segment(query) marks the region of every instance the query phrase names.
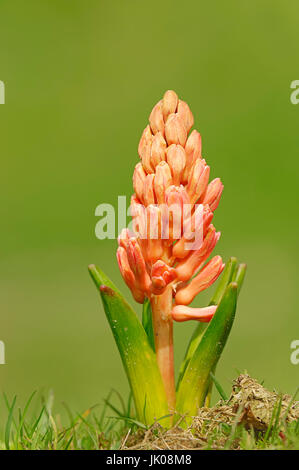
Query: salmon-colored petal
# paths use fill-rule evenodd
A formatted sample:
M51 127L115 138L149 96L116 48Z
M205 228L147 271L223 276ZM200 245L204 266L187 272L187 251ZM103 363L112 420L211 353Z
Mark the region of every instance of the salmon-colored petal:
M177 305L173 307L171 314L174 321L181 322L192 320L196 320L202 322L208 322L212 319L215 312L218 306L210 306L203 308L193 308L183 305Z
M164 134L164 122L162 110L162 100L156 104L151 113L149 119L151 129L154 135L160 131L163 136Z
M136 195L141 202L144 202L144 184L145 186L146 173L143 167L142 163L139 162L135 167L133 175L133 185Z
M139 289L137 285L135 276L133 272L130 267L127 256L126 251L122 246L117 249L117 259L120 271L123 278L125 282L130 289L135 300L139 303L143 303L144 301L145 294L142 289Z
M190 130L194 123L194 118L192 113L187 103L181 100L179 100L178 108L177 112L181 119L186 129L186 131L188 134Z
M178 103L178 98L177 94L173 91L171 90L167 90L169 91L166 91L163 97L162 104L162 110L164 121L166 121L167 117L171 114L175 113L177 109Z
M171 171L169 166L166 161L162 161L157 165L156 170L154 182L154 189L157 201L158 204L162 204L165 203L165 192L168 187L172 184L172 180Z
M184 147L187 139L187 132L183 122L179 115L176 113L169 115L166 122L165 127L165 134L168 145L174 144L178 144Z
M167 162L171 170L173 180L173 184L179 186L181 181L186 162L186 156L184 148L180 145L173 144L168 147L166 152L167 158Z
M177 276L180 281L185 281L192 278L193 274L201 268L212 252L220 236L219 232L216 233L215 226L211 225L199 249L190 252L189 256L185 259L181 261L177 264L176 269Z
M179 290L175 296L175 300L177 304L188 305L191 303L197 294L206 289L213 283L217 280L218 277L221 273L224 267L221 256L215 256L210 262L206 264L202 270L195 276L187 286Z
M205 204L209 204L211 211L215 211L218 206L221 196L224 187L219 177L210 182L208 186L205 194L203 197L202 203Z

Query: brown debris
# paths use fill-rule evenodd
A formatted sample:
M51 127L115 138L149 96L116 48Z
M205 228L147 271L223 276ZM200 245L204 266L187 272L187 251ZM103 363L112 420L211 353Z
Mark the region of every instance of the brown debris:
M139 432L129 437L126 444L122 449L137 450L157 450L161 449L170 450L182 450L186 449L189 450L202 448L206 445L206 441L193 435L191 428L184 430L179 427L174 427L168 430L163 429L160 424L156 423L150 429L145 432Z
M292 402L291 395L281 395L269 391L248 375L239 376L233 383L232 394L227 402L221 401L215 406L211 408L201 408L188 428L184 430L184 417L180 418L175 426L168 430L163 429L159 423L155 423L149 430L145 431L140 430L134 434L127 436L122 445L122 449L138 450L179 449L197 450L206 448L208 444L215 449L224 448L229 438L222 430L225 425L232 428L242 425L247 429L264 432L274 424L273 416L277 413L280 404L279 424L281 436L287 423L299 419L299 402ZM239 445L237 439L229 443L229 448L238 449Z
M292 397L286 394L282 395L267 390L254 379L247 375L240 375L238 379L234 382L232 394L228 402L234 409L239 409L240 405L244 410L241 421L247 426L252 427L256 430L264 431L271 425L271 421L274 409L278 410L279 403L281 400L280 420L289 423L299 418L299 402L292 402Z

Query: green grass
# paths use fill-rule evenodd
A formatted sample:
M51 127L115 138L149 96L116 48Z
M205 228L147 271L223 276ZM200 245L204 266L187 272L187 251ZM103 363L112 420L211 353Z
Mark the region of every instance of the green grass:
M83 450L96 449L119 449L123 436L130 427L136 429L142 425L138 423L135 424L130 417L131 411L131 399L125 404L121 396L115 391L111 391L100 411L100 406L96 405L80 413L71 411L67 405L63 403L68 422L67 426L62 424L62 416L53 414L54 395L51 391L46 400L43 396L39 401L36 397L36 392L32 393L23 409L17 407L17 396L10 400L3 394L3 403L6 411L1 413L1 424L0 449L15 450L62 450L79 449ZM29 413L29 408L33 407L34 399L36 411ZM116 395L119 401L119 406L113 404Z
M149 428L134 419L131 395L126 402L117 391L112 390L102 405L96 405L80 413L73 413L65 403L64 406L68 421L68 425L62 424L62 416L53 414L54 395L50 392L47 398L38 398L36 392L32 393L22 410L18 405L18 401L16 396L9 400L5 394L1 400L0 445L0 450L73 450L120 449L127 436L133 437L135 443L142 439ZM240 449L252 450L269 449L292 450L299 449L299 420L286 425L283 419L279 419L281 403L278 399L277 405L274 409L272 419L267 431L262 433L237 425L238 415L231 425L222 423L208 435L203 449ZM160 436L164 431L154 426L151 434L154 439ZM204 436L204 428L200 432Z
M288 425L284 433L280 432L278 428L274 429L267 435L267 433L256 433L252 430L247 430L243 427L234 425L230 426L223 424L218 430L211 434L206 448L209 449L215 448L215 442L223 442L223 449L227 450L231 449L250 450L299 450L299 422L297 421Z

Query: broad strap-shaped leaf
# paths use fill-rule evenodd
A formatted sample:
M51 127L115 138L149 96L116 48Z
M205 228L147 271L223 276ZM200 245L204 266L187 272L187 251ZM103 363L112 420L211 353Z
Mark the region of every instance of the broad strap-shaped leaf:
M190 340L183 360L180 367L179 374L177 382L177 389L178 389L181 381L191 358L199 344L201 340L208 325L208 323L201 323L199 322L194 331Z
M228 284L232 281L238 283L237 294L237 298L243 283L246 271L247 266L244 264L237 265L237 258L230 258L228 265L228 270L222 278L214 295L210 302L210 305L215 304L219 304L225 289ZM205 401L205 406L209 407L210 405L213 386L216 380L214 375L215 373L216 367L210 372L210 383Z
M231 258L229 263L230 265L228 271L230 272L225 272L226 276L222 277L221 282L218 287L213 297L210 302L210 305L214 303L218 304L222 297L224 291L229 282L235 282L238 284L237 293L237 298L243 283L247 267L246 264L237 265L237 258ZM213 383L215 383L211 376L215 377L214 374L215 374L216 367L211 371L210 376L210 383L205 400L204 406L209 407L210 405L213 386ZM199 345L200 338L198 342ZM225 282L227 283L225 286Z
M155 354L150 344L144 329L136 314L110 280L100 269L91 264L89 271L101 295L107 319L109 323L122 359L123 364L133 395L138 420L148 425L152 424L155 420L163 417L169 414L165 391L157 363ZM169 421L166 417L160 424L167 426Z
M185 356L180 368L177 386L178 387L188 364L194 352L198 346L208 325L207 323L200 323L196 326L191 338L186 351ZM227 263L221 277L220 281L214 294L209 304L210 305L217 305L220 301L228 284L232 281L233 275L237 268L237 258L231 257Z
M237 295L237 289L238 287L236 283L230 283L227 287L218 306L213 318L206 329L197 348L190 360L179 386L177 398L177 411L181 414L195 415L199 407L203 406L210 384L210 372L214 370L223 350L230 332L234 319L236 307Z
M218 305L220 302L225 290L229 283L233 281L233 277L238 268L237 265L237 258L235 257L231 257L226 264L225 268L223 272L218 285L213 296L210 301L209 305Z
M210 407L212 393L213 385L213 381L211 377L214 371L215 373L216 365L213 370L210 372L209 383L206 396L205 397L204 403L204 407Z
M142 315L142 324L147 335L150 344L153 350L154 352L155 350L154 333L153 329L152 318L152 314L150 302L147 298L144 302L143 306Z
M232 277L232 282L236 282L238 285L238 295L239 295L241 288L243 284L247 266L246 264L242 263L243 264L239 264L235 270Z
M245 264L237 265L237 258L231 257L226 265L225 269L219 283L213 296L210 301L209 305L218 305L228 284L233 281L237 282L238 286L237 295L239 294L244 279L246 268ZM212 380L211 375L215 376L214 375L216 368L216 366L210 374L210 382L205 400L204 406L209 407L210 405L213 386L214 381ZM201 337L197 337L197 344L199 344Z

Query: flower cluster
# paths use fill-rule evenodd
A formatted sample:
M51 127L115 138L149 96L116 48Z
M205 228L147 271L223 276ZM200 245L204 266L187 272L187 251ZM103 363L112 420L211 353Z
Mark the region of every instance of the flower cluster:
M117 259L121 273L137 302L143 303L146 297L152 300L154 296L161 296L167 288L171 288L174 300L171 311L172 318L177 321L193 319L206 322L210 320L216 310L215 306L197 309L188 307L198 293L209 287L218 278L224 267L221 256L215 256L207 262L220 236L212 223L213 214L219 203L223 187L219 177L209 183L210 169L202 155L201 134L196 130L190 131L195 121L188 105L177 97L176 92L168 90L153 109L149 117L149 124L143 132L138 149L139 156L141 161L136 165L133 176L134 193L131 200L132 228L123 230L118 239Z

